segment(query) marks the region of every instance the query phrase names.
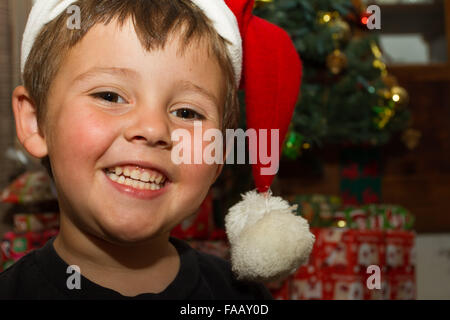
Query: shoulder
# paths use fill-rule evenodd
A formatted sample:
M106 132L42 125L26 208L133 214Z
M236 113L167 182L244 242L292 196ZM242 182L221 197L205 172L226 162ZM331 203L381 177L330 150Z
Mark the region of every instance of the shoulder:
M21 294L25 288L31 286L36 283L37 274L37 267L34 261L34 256L35 252L33 251L23 257L7 269L0 273L0 300L20 298Z
M230 262L214 255L195 250L198 260L201 276L207 283L216 299L256 299L260 300L273 298L267 288L263 284L256 282L238 280L232 270L232 267Z

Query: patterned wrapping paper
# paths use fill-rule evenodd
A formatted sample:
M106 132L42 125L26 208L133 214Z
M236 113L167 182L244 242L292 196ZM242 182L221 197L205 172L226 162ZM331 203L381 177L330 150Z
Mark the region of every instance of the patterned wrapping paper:
M14 232L19 233L23 233L31 231L34 232L39 232L50 229L55 229L59 228L59 213L35 213L31 214L21 213L17 213L13 215L14 227Z
M0 201L5 203L20 204L26 204L50 201L56 201L56 195L52 185L51 179L45 171L37 171L33 172L25 172L17 178L7 187L3 190L0 197Z
M414 232L402 230L355 230L344 228L325 228L315 229L316 241L309 262L305 265L300 267L292 278L285 280L291 282L290 299L322 299L333 300L337 299L346 300L352 299L369 300L389 299L393 300L404 299L414 299L416 295L415 274ZM367 273L367 268L372 265L378 266L380 271L381 289L368 289L367 281L373 272Z
M0 242L0 259L1 263L0 268L0 272L6 269L31 251L35 249L41 248L48 240L58 234L58 229L50 229L42 232L31 232L21 233L9 232L5 234Z

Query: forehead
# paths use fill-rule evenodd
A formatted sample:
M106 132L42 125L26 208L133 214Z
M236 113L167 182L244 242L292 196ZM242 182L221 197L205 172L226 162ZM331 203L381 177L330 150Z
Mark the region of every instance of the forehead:
M129 18L122 26L113 20L108 25L100 24L93 26L80 42L75 45L69 52L61 68L61 73L72 76L72 81L82 74L94 69L98 70L111 68L132 70L132 74L137 80L148 81L158 78L159 82L171 83L177 81L184 84L188 82L201 87L210 92L214 92L218 99L223 102L225 79L217 58L210 49L211 45L206 37L192 40L187 46L183 46L182 32L175 32L170 35L163 48L158 46L149 51L144 48L131 20Z

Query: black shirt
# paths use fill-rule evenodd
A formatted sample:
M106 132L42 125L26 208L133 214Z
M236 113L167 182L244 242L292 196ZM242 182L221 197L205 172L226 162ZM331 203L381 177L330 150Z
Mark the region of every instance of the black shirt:
M197 251L192 248L184 241L174 238L170 238L171 243L176 247L180 257L180 268L174 281L162 292L157 294L151 293L140 294L134 297L124 296L114 290L103 287L89 280L81 275L80 289L68 289L67 280L73 272L67 273L69 265L59 257L53 246L54 237L42 248L32 251L2 273L0 273L0 299L81 299L85 300L96 299L118 299L125 300L129 299L150 300L207 300L211 299L222 300L273 299L266 287L258 283L239 281L235 279L229 262L215 256Z

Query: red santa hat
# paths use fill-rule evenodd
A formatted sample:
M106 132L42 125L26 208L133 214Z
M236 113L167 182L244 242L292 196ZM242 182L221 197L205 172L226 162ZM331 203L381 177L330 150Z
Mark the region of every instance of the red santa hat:
M284 30L252 14L255 0L192 0L205 14L211 21L219 35L230 42L227 46L229 57L233 65L235 73L236 87L245 90L245 96L247 129L253 129L258 133L262 130L278 130L278 147L276 151L279 160L284 140L298 99L301 84L302 68L301 61L289 36ZM272 280L288 275L308 260L315 239L306 220L295 214L296 208L280 197L272 196L270 189L275 173L264 172L265 165L258 158L252 168L256 189L243 195L243 200L231 207L225 219L226 230L231 246L232 267L238 278L254 280ZM35 40L44 25L55 18L77 0L36 0L29 17L23 38L21 67L22 71ZM272 150L270 137L267 141L267 150ZM250 153L254 152L258 146L250 144Z
M295 215L296 208L280 197L273 197L270 188L275 174L263 174L262 168L266 167L259 159L252 167L256 190L243 194L243 200L232 207L226 217L226 230L231 246L231 256L233 269L240 278L259 280L273 280L288 275L308 260L315 239L305 219ZM245 92L246 115L247 129L255 129L257 133L260 129L279 130L278 155L279 160L286 134L299 96L302 73L302 66L300 58L288 34L277 26L252 14L255 0L225 0L226 3L236 17L241 35L243 51L243 71L240 86ZM271 139L267 139L267 150L271 150ZM258 146L249 144L250 153Z

